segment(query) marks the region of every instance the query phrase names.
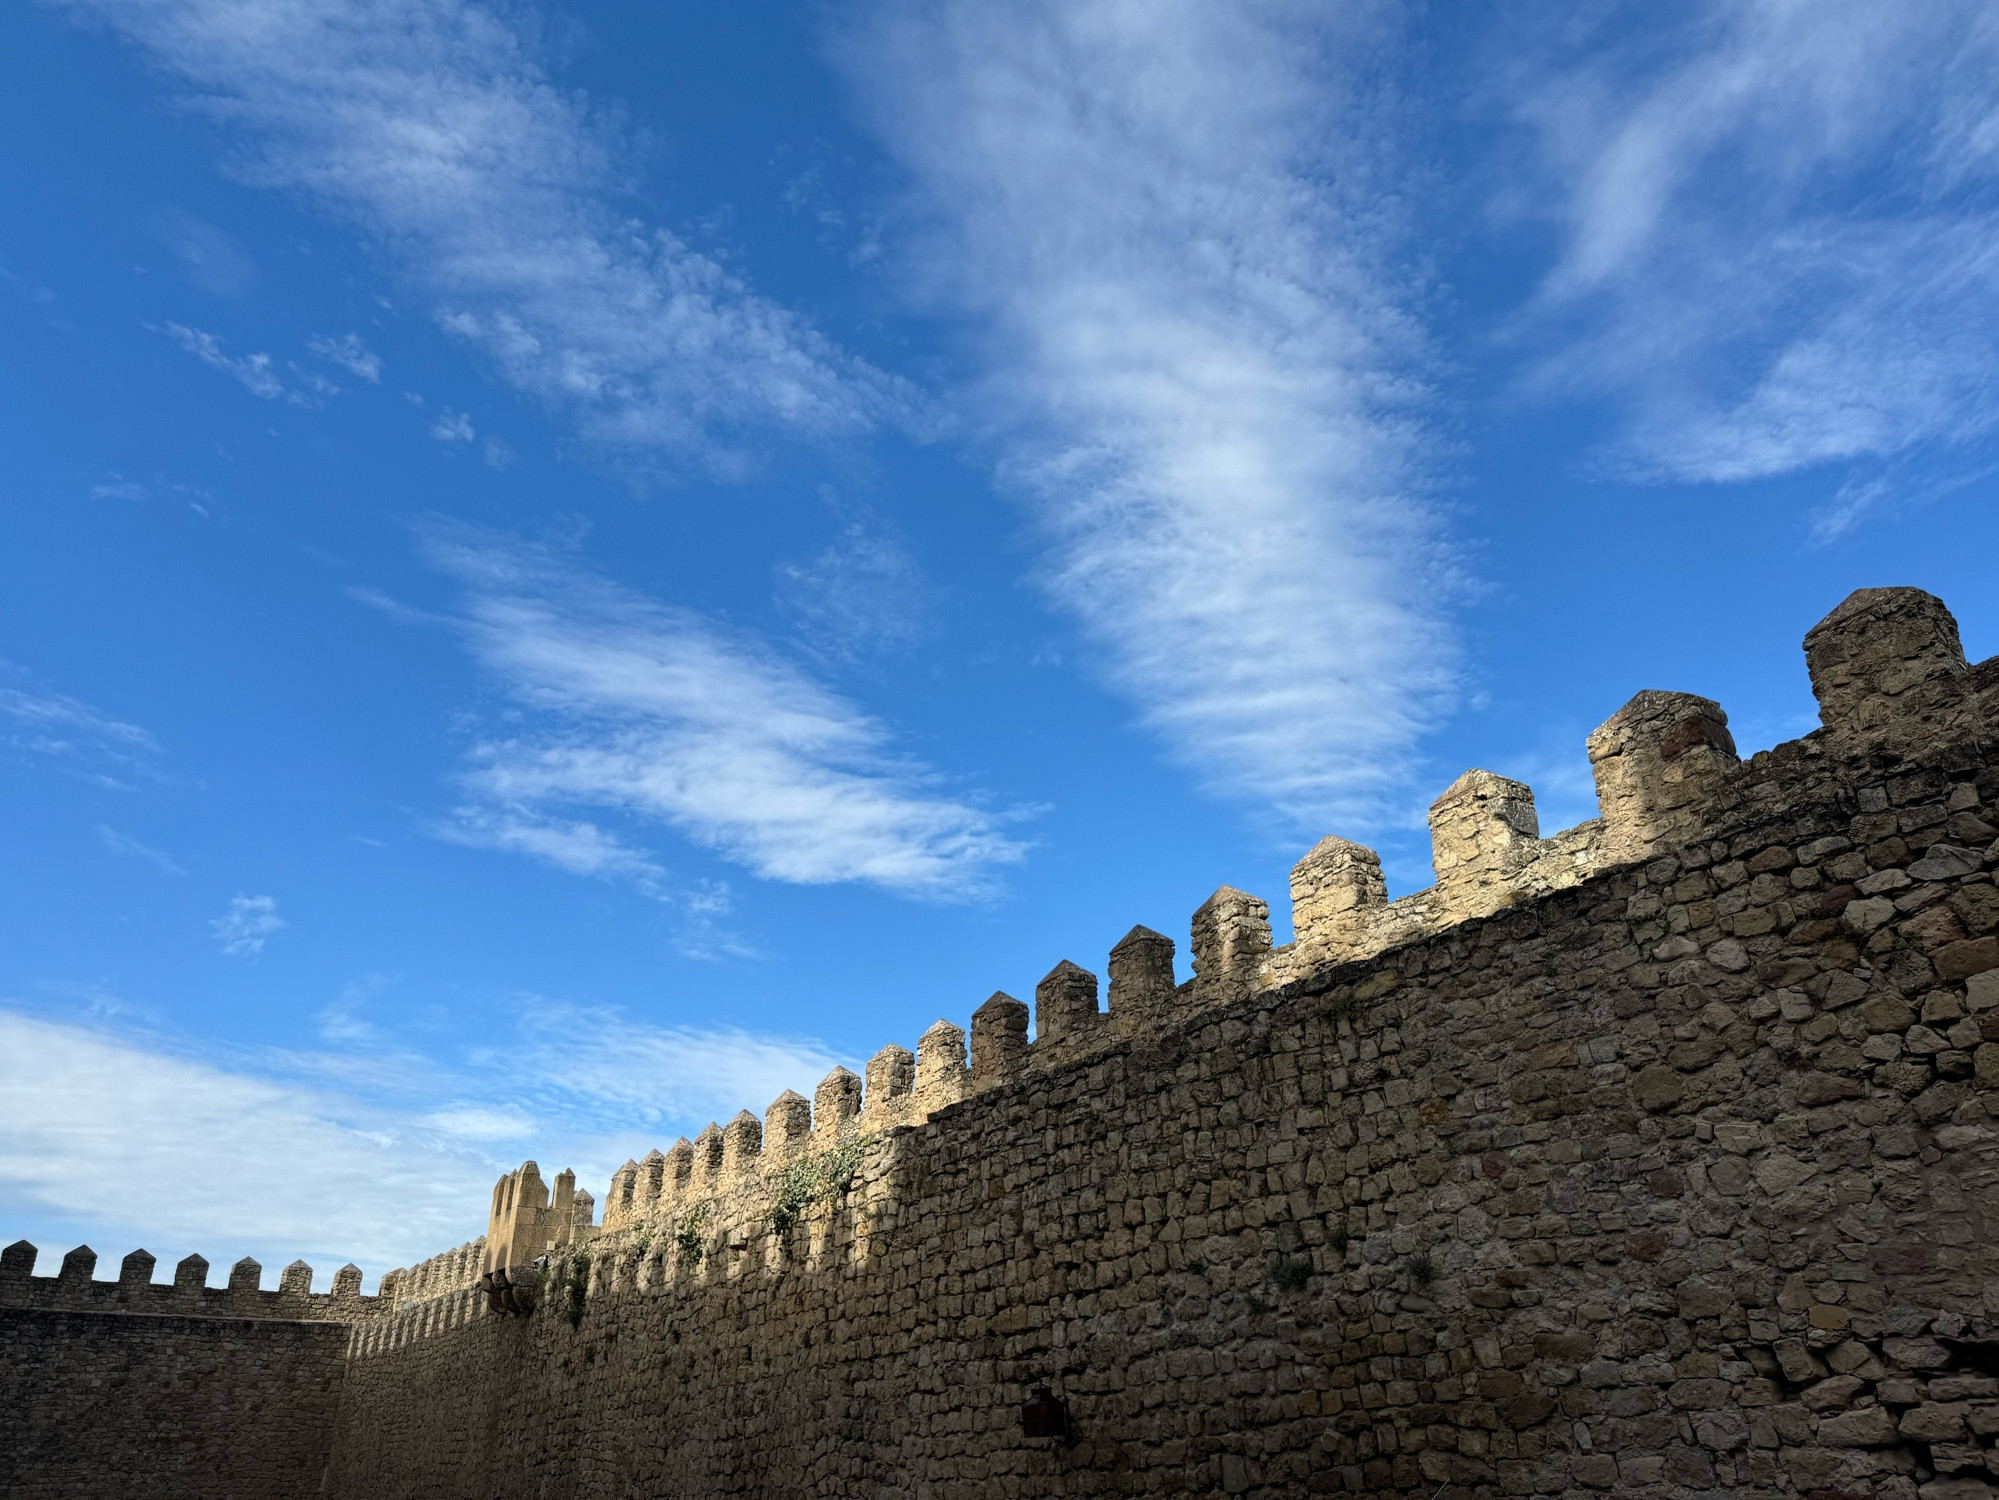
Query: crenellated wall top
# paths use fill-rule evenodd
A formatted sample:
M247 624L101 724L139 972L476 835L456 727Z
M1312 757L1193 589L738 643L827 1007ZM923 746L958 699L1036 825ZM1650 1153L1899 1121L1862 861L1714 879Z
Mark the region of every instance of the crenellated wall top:
M1320 840L1291 871L1293 943L1274 946L1266 901L1223 885L1192 915L1192 980L1176 982L1172 939L1137 926L1110 953L1107 1008L1095 973L1063 959L1036 985L1029 1038L1030 1005L1000 991L976 1009L967 1032L941 1018L921 1037L915 1054L891 1044L867 1063L864 1078L838 1067L817 1086L812 1102L788 1090L759 1118L748 1111L623 1166L610 1179L601 1232L665 1226L703 1202L768 1198L787 1169L870 1136L918 1124L964 1100L1231 1002L1287 986L1340 965L1362 962L1454 927L1578 885L1600 873L1698 843L1725 826L1790 802L1837 796L1841 783L1994 731L1999 658L1968 665L1951 615L1939 599L1914 588L1858 590L1807 634L1804 650L1823 725L1802 739L1741 759L1720 704L1689 693L1642 690L1587 738L1600 816L1544 838L1529 785L1482 769L1466 770L1430 807L1434 885L1391 901L1374 850L1335 835ZM496 1184L487 1266L516 1266L598 1232L573 1206L586 1200L565 1172L552 1199L532 1162Z
M350 1263L335 1272L330 1292L312 1293L313 1268L297 1259L280 1272L276 1289L264 1290L261 1265L247 1256L232 1265L224 1288L207 1285L210 1263L197 1253L178 1262L171 1283L153 1280L156 1258L142 1248L123 1257L116 1280L96 1279L97 1253L86 1244L68 1251L56 1276L33 1275L38 1249L22 1239L0 1251L0 1307L110 1313L351 1322L382 1306L382 1298L361 1295L362 1270Z

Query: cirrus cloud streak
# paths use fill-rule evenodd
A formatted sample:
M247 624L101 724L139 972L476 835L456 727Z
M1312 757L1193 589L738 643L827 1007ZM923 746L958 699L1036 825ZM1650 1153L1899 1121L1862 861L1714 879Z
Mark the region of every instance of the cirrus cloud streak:
M1020 860L1026 846L1002 832L1002 817L946 790L936 772L894 751L889 729L757 639L598 578L550 549L456 528L440 528L426 542L433 562L467 586L460 628L473 653L532 717L529 727L479 740L463 780L472 799L449 826L454 837L529 852L576 872L655 882L658 864L574 810L591 808L661 824L767 879L803 884L862 882L905 894L944 900L978 898L994 890L997 868Z
M135 42L213 118L233 128L229 164L248 181L299 193L360 231L428 305L440 326L478 351L517 390L568 416L588 441L638 464L738 473L753 463L759 440L774 433L816 440L851 437L902 417L911 400L907 387L854 358L667 228L644 223L614 208L623 191L612 137L579 100L552 85L518 35L491 9L457 0L67 0L66 8ZM189 334L188 348L266 397L278 394L273 375Z
M1422 483L1426 438L1425 342L1411 314L1412 288L1390 264L1402 233L1382 181L1392 134L1367 123L1375 103L1360 82L1384 30L1365 6L1336 19L1294 4L882 0L838 44L865 111L909 175L904 264L924 305L970 330L967 405L995 443L1003 476L1031 505L1051 548L1044 584L1096 641L1101 669L1208 787L1310 824L1379 817L1451 684L1453 647L1442 604L1449 583Z

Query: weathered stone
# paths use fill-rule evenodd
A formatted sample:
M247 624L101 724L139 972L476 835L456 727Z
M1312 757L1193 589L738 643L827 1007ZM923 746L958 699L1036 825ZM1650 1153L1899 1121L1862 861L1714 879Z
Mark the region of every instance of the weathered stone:
M1945 982L1958 981L1999 968L1999 937L1983 937L1948 943L1933 956L1938 977Z
M1891 1337L1884 1340L1882 1346L1883 1353L1895 1363L1910 1369L1921 1370L1946 1368L1951 1362L1950 1352L1934 1339L1926 1337Z
M1899 1429L1904 1436L1932 1442L1957 1440L1965 1436L1965 1421L1969 1407L1963 1403L1945 1403L1929 1401L1912 1408L1901 1414Z
M1810 1410L1824 1412L1841 1410L1851 1405L1854 1398L1866 1390L1866 1382L1852 1376L1840 1375L1819 1381L1805 1390L1799 1399Z
M1671 1108L1684 1097L1685 1085L1678 1071L1668 1067L1656 1065L1642 1069L1633 1081L1632 1096L1642 1109L1655 1112Z
M1897 1441L1897 1428L1889 1412L1882 1407L1871 1407L1824 1418L1818 1423L1816 1436L1819 1443L1829 1447L1864 1447L1887 1446Z
M1775 1346L1774 1353L1786 1379L1796 1385L1823 1379L1828 1373L1826 1365L1803 1344L1795 1340L1783 1340Z

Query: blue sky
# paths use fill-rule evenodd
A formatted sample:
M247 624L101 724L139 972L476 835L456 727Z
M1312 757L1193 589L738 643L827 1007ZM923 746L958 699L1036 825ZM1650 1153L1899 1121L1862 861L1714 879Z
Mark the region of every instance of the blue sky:
M1999 21L1981 5L1452 6L873 0L844 7L346 0L70 0L0 9L0 445L7 526L0 554L0 1236L65 1247L388 1268L477 1235L491 1177L529 1155L598 1189L617 1163L951 1019L1071 958L1091 968L1134 921L1172 933L1224 881L1284 902L1288 866L1328 831L1378 846L1398 895L1428 883L1427 802L1474 764L1533 782L1546 834L1593 814L1583 736L1640 688L1691 689L1723 702L1745 754L1815 725L1798 641L1851 588L1914 583L1952 604L1974 658L1999 648L1992 575L1999 336Z

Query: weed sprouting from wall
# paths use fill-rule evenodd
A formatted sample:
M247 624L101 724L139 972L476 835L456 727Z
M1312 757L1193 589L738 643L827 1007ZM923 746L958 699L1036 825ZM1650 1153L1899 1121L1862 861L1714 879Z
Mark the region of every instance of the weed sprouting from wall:
M773 1186L773 1201L766 1217L771 1232L782 1240L813 1204L846 1194L873 1138L865 1135L842 1143L826 1153L789 1164L778 1175Z
M579 1327L584 1313L588 1295L588 1286L591 1257L589 1249L578 1249L570 1256L567 1292L567 1318L573 1328Z
M689 1267L699 1267L706 1250L701 1232L707 1216L708 1204L704 1202L696 1205L683 1216L674 1239L681 1263Z

